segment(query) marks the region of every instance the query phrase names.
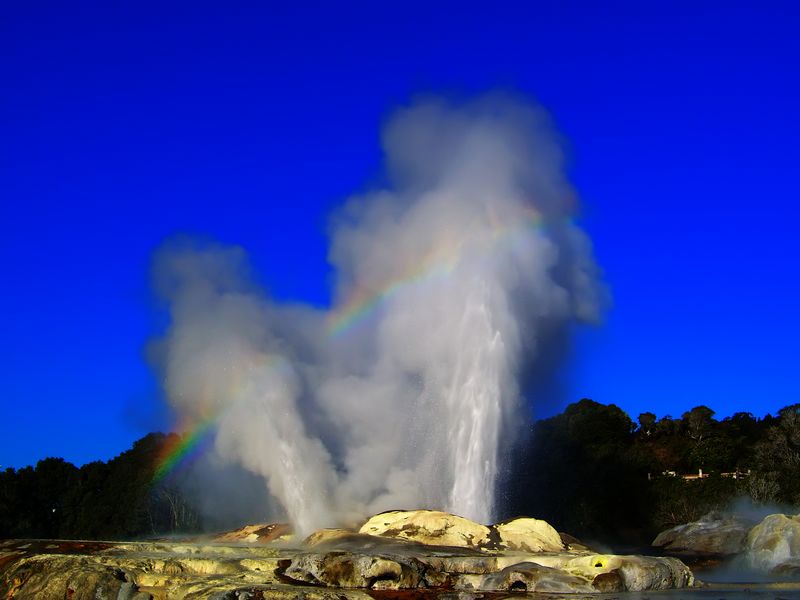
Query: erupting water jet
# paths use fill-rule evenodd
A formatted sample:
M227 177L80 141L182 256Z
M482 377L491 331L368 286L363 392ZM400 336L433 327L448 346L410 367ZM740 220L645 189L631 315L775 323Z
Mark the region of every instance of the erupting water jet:
M519 380L546 348L542 331L563 328L574 319L589 320L598 317L602 296L588 240L574 222L574 196L563 174L562 155L546 115L539 109L495 94L456 107L441 100L423 100L396 113L384 131L385 164L393 186L352 198L334 219L330 259L337 272L331 310L275 303L247 279L244 252L235 248L169 243L158 253L155 270L160 294L169 301L172 321L158 351L169 402L186 423L213 424L207 460L235 463L263 477L268 490L298 530L304 533L392 508L421 506L447 510L484 523L493 521L501 436L512 432L521 406Z

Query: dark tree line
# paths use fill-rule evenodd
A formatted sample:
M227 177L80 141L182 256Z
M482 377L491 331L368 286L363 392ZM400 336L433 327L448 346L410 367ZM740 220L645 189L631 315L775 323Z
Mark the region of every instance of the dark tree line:
M533 423L523 441L510 456L500 504L508 516L527 515L545 519L558 529L586 539L620 545L646 545L659 530L699 518L711 509L724 509L735 499L746 495L754 502L800 505L800 404L793 404L761 419L744 412L717 421L711 408L699 405L678 418L642 413L635 422L619 408L585 399L568 406L562 414ZM132 539L169 533L199 531L203 525L197 511L180 491L180 480L154 481L155 465L166 448L174 447L180 439L174 434L150 434L134 443L132 448L108 462L92 462L79 468L59 458L46 458L33 467L0 471L0 538ZM685 480L682 476L703 470L704 479Z
M79 468L60 458L47 458L38 462L36 466L0 471L0 538L121 539L129 539L156 534L197 530L200 524L197 513L172 483L153 483L154 467L165 446L176 444L176 434L160 434L150 434L135 442L132 448L107 462L95 461Z
M510 469L504 488L505 508L508 515L526 514L547 520L562 531L607 543L646 545L659 530L697 519L710 510L728 508L735 499L748 496L755 504L800 505L800 404L791 405L760 419L749 413L737 413L718 422L712 409L699 405L676 419L668 415L660 419L646 411L635 422L618 407L584 399L567 407L562 414L533 423ZM698 475L702 469L703 478L685 479L683 475Z

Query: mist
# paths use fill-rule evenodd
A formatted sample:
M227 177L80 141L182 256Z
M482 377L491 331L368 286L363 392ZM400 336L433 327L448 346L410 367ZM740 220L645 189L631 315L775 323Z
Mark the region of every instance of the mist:
M156 292L167 303L171 324L153 348L168 402L185 430L211 421L215 438L206 462L244 470L263 482L268 516L289 519L298 532L351 523L382 510L398 508L442 509L488 524L496 515L495 489L501 473L501 453L513 443L518 425L527 420L522 396L533 375L552 368L571 323L596 321L602 313L604 293L588 238L576 224L577 200L565 176L562 143L542 108L495 93L462 104L428 97L396 111L385 123L382 138L387 186L351 196L331 218L329 259L335 274L329 310L276 302L254 282L244 249L182 239L169 241L155 254L154 277ZM194 469L200 480L214 477L215 469ZM208 493L222 488L209 482Z

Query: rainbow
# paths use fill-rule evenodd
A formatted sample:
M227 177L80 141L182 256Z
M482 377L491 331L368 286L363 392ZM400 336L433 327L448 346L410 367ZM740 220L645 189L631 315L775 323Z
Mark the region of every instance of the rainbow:
M416 264L410 265L397 276L388 280L376 288L358 287L342 305L330 313L327 322L328 336L335 337L364 321L381 305L407 287L445 278L455 269L459 261L461 245L456 244L441 244ZM499 244L510 240L512 243L523 234L532 230L543 230L544 222L539 212L532 208L526 207L523 218L513 225L504 225L489 209L488 216L493 232L492 243L487 246L486 254L495 251Z
M209 406L213 404L206 396L203 406L205 417L193 420L185 419L181 425L175 428L181 432L178 436L170 438L159 454L154 467L152 483L156 484L164 480L181 467L188 466L208 450L213 440L217 424L222 416L223 410L213 411ZM270 369L280 372L287 372L290 367L283 357L277 354L251 356L248 371L255 369ZM244 368L237 371L227 396L234 403L248 381L243 374Z
M387 301L407 287L445 279L456 269L461 258L463 244L453 239L443 238L422 260L408 266L397 275L376 288L357 287L345 302L330 312L327 321L327 332L329 336L335 337L351 329L365 320ZM159 483L181 467L190 464L209 448L219 415L213 415L177 428L184 433L165 445L156 462L152 483ZM528 232L544 230L546 225L539 212L531 207L526 207L522 219L516 219L512 225L504 224L489 207L487 214L493 235L483 251L487 255L497 251L501 244L517 244ZM285 360L277 354L264 357L256 366L260 368L286 369ZM242 381L233 386L238 389Z
M183 433L169 441L164 445L155 465L152 483L156 484L163 481L180 467L188 465L203 453L213 438L213 432L216 418L208 418L195 423L193 427L182 427Z
M366 319L375 311L378 306L408 286L439 278L445 278L456 266L456 253L444 253L440 251L428 255L425 260L404 270L401 275L387 282L377 289L359 287L340 308L332 313L328 320L328 335L336 336Z

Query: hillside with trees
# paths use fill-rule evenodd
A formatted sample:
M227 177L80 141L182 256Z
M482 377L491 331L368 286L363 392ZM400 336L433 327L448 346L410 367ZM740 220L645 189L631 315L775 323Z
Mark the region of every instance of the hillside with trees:
M60 458L47 458L38 462L36 466L0 471L0 538L113 539L130 539L167 533L197 531L200 526L199 516L181 493L176 482L154 483L155 464L165 448L178 442L178 435L155 433L146 436L135 442L132 448L107 462L95 461L78 468Z
M717 421L713 409L699 405L678 418L642 413L635 422L618 407L583 399L556 416L538 421L531 426L516 460L510 461L504 496L506 514L527 514L547 520L561 530L586 538L627 545L646 545L660 530L695 520L711 510L729 508L736 499L747 498L754 504L800 505L800 404L793 404L761 419L749 413L738 413Z
M635 423L621 408L585 399L568 406L562 414L532 423L506 461L505 476L498 492L503 517L526 515L545 519L558 529L582 538L619 546L644 546L662 529L696 519L712 509L724 509L743 496L755 504L800 505L800 404L793 404L761 419L741 412L717 421L711 408L699 405L678 418L642 412ZM127 539L198 531L215 526L207 514L205 521L183 492L181 479L158 480L154 467L166 449L180 443L179 435L153 433L135 442L132 448L107 462L91 462L79 468L59 458L46 458L33 467L0 471L0 538Z

